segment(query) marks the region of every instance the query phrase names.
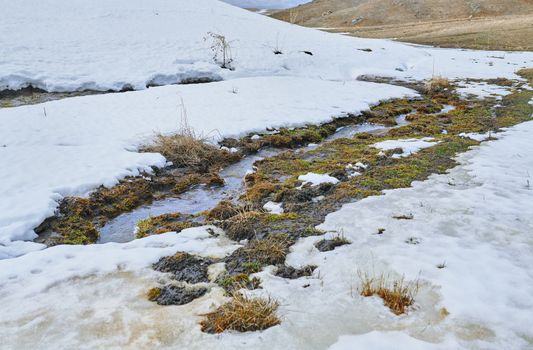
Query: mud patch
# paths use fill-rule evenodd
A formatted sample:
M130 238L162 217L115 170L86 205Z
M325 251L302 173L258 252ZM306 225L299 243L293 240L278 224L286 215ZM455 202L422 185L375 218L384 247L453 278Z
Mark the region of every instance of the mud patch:
M185 282L192 284L204 282L209 282L208 273L208 268L213 262L212 260L195 256L185 253L178 252L175 255L161 258L158 262L153 265L154 270L166 273L170 273L173 279Z
M173 285L167 285L160 288L153 288L148 292L148 296L149 300L155 302L160 305L184 305L189 303L196 299L201 297L205 295L208 291L208 289L203 287L194 287L190 288Z

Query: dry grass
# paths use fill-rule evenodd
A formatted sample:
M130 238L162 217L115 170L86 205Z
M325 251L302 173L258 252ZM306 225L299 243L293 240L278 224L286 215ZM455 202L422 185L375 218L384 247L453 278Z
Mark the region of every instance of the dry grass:
M221 306L213 312L203 315L205 318L200 324L203 332L212 333L221 333L227 330L235 330L241 332L264 330L273 326L280 324L280 319L274 314L280 304L269 298L250 298L236 292L232 294L233 299L229 302Z
M290 247L294 242L287 234L277 234L268 237L265 239L251 241L247 246L243 248L250 261L257 261L262 264L271 265L282 263L285 259Z
M450 83L448 79L444 77L440 76L433 76L430 80L425 83L425 89L428 94L434 94L443 92L450 88Z
M213 220L226 220L240 213L240 209L237 205L232 202L227 200L223 200L216 205L213 209L209 210L206 214L207 218Z
M255 237L256 229L257 224L261 216L261 213L254 211L247 211L240 209L239 210L238 214L234 215L226 220L223 227L226 233L229 238L235 241L239 241L245 239L251 239Z
M414 296L417 294L419 287L418 281L412 282L406 282L403 277L392 281L389 276L382 274L378 276L371 276L366 273L359 272L359 277L361 281L360 294L365 297L368 297L376 295L382 298L385 304L394 314L399 315L406 313L408 307L414 303Z
M147 146L143 150L147 152L153 152L162 154L177 167L189 167L202 168L206 170L212 165L222 161L228 156L228 152L222 150L208 142L210 138L202 134L197 133L188 123L186 111L182 101L181 110L181 121L177 133L170 135L157 134L153 145Z

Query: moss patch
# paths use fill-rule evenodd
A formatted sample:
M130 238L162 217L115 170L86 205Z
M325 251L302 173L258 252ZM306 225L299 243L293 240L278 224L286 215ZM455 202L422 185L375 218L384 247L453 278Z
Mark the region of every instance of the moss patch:
M197 227L201 225L201 223L193 221L194 216L177 213L165 214L159 216L153 217L139 221L137 225L138 229L136 234L136 238L142 238L147 236L160 234L168 232L180 232L185 229L193 227Z

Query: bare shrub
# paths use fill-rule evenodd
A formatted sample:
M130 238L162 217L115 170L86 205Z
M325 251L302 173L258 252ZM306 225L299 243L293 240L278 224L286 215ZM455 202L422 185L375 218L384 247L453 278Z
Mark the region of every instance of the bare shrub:
M213 312L204 315L205 319L201 321L200 325L203 332L212 333L221 333L227 330L233 330L243 332L263 330L271 327L280 324L280 319L274 314L280 304L271 299L247 297L237 292L234 292L231 301L221 306Z
M417 294L419 287L418 281L412 282L406 282L403 276L401 278L394 280L387 275L382 274L378 276L373 276L359 271L358 274L361 282L360 295L367 297L376 295L382 298L385 304L394 314L398 315L406 313L407 308L414 303L414 296Z
M228 41L224 35L212 32L208 32L206 37L204 37L204 41L210 40L210 48L213 53L213 59L215 63L219 64L221 68L233 70L232 64L233 60L231 46L232 41Z

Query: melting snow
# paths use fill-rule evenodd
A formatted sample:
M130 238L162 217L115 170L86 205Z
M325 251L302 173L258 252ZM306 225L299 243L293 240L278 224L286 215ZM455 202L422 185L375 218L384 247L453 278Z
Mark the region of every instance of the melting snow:
M325 183L330 183L335 184L339 182L339 180L334 177L331 176L326 174L318 174L309 172L308 174L298 176L298 180L305 182L301 185L310 184L313 186L319 185Z
M403 153L397 154L392 155L393 158L397 158L406 157L419 151L423 149L435 146L439 142L434 142L434 138L426 137L425 138L415 139L410 139L388 140L384 141L374 144L373 147L383 150L383 151L392 150L399 148L403 149Z

